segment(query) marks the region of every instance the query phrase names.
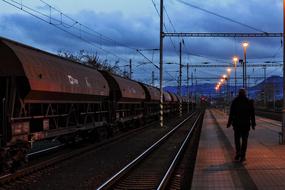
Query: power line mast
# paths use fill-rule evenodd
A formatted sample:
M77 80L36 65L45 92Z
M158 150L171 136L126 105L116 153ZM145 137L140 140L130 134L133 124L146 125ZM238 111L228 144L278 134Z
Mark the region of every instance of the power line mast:
M152 85L153 87L154 85L155 77L154 72L153 70L152 73L152 83L151 81Z
M132 72L133 74L132 69L132 59L130 59L129 62L129 78L132 79Z
M189 78L190 80L189 75L189 63L187 63L187 112L189 113L190 110L189 105L190 105L189 103L190 99L189 101L190 98L189 85Z
M285 0L283 0L283 33L270 33L266 32L252 33L226 33L228 32L222 33L195 33L191 32L185 33L176 33L178 32L170 33L163 33L163 0L160 0L160 74L161 72L160 77L161 105L163 103L162 96L162 76L163 53L163 37L225 37L234 38L238 37L255 38L276 37L281 37L283 38L283 42L284 44L285 42L285 33L284 35L285 29ZM282 120L282 130L281 134L282 140L282 144L284 144L285 142L285 47L283 43L283 101ZM161 120L161 124L163 127L162 119ZM161 114L161 119L162 117L163 119L163 114ZM161 112L162 110L163 106L162 108L161 106Z
M267 99L266 94L266 82L267 84L266 80L267 76L266 75L266 66L263 67L264 71L264 78L263 91L264 105L266 108L266 101L267 103L266 97Z
M197 100L197 82L196 69L194 69L194 73L195 85L195 96L194 94L195 98L195 103L197 104L198 103Z
M160 0L160 37L160 69L159 67L160 71L160 127L164 127L163 114L163 37L164 39L163 25L164 21L163 20L163 9L164 7L163 0Z
M285 39L285 34L284 36L285 30L285 0L283 0L283 36L282 34L283 38L283 101L282 118L282 144L284 144L285 142L285 45L284 47Z
M180 42L179 45L180 49L179 47L179 95L181 98L182 94L182 42ZM182 103L179 99L179 116L182 116Z
M179 87L179 91L178 92L179 96L181 96L181 92L182 78L182 44L180 41L179 46L179 82L178 83Z
M193 101L193 91L194 81L193 72L191 72L191 89L192 89L191 94L191 98Z

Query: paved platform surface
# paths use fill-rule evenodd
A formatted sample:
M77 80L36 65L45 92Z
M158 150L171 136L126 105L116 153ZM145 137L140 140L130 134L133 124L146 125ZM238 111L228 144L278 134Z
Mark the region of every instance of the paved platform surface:
M248 189L268 189L272 190L279 189L285 189L285 145L280 145L279 142L278 132L281 131L281 122L275 121L259 117L256 117L257 124L256 129L250 131L247 154L245 163L233 162L235 150L234 149L234 139L232 126L231 128L226 128L228 116L219 110L212 109L206 111L200 140L198 153L195 168L192 184L192 189Z

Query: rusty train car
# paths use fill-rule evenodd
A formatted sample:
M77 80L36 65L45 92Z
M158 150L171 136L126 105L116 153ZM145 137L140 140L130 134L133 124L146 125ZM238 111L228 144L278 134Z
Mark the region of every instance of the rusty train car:
M93 140L111 135L116 131L124 129L129 126L135 126L153 119L158 118L160 94L159 89L151 86L128 79L104 71L100 71L49 53L3 38L0 38L0 119L0 154L1 170L5 167L5 163L10 162L17 162L23 159L29 149L32 142L47 139L51 139L55 138L63 142L74 141L79 138ZM164 113L168 114L179 111L177 105L182 98L170 93L164 91Z

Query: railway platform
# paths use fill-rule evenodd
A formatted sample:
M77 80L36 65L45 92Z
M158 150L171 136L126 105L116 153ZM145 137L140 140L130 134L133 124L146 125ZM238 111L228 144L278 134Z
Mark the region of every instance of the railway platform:
M233 130L232 128L226 128L227 121L228 117L227 114L215 109L206 110L200 140L191 189L274 189L285 189L285 145L279 145L279 131L281 131L281 123L273 120L262 118L257 116L256 121L257 125L255 130L251 130L249 136L246 162L240 163L233 160L235 152Z

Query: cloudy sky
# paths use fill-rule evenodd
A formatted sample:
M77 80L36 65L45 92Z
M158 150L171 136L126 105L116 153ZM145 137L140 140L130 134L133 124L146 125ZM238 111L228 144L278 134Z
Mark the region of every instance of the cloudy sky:
M0 0L0 36L18 41L51 52L56 53L60 50L75 52L83 49L90 52L98 53L102 59L107 59L113 66L117 61L123 70L127 70L128 59L133 59L134 79L151 83L151 71L155 72L155 78L158 78L158 69L153 66L150 61L157 65L159 56L158 51L146 51L146 49L159 49L159 17L156 11L155 6L159 9L159 0L59 0L24 0ZM178 0L165 0L165 27L168 32L254 32L262 31L271 32L282 32L282 0L184 0L184 4ZM279 63L282 59L281 38L263 38L259 39L247 38L184 38L183 55L183 64L197 65L205 63L214 65L221 64L230 64L233 54L243 58L243 51L241 45L242 41L248 41L250 45L247 51L248 60L249 64L272 62ZM165 62L178 63L179 59L178 53L180 38L165 38ZM194 77L217 78L225 72L225 68L191 68L190 72ZM177 85L178 65L174 64L166 64L165 85ZM192 7L188 4L196 6L250 26L246 27L241 25L221 18ZM253 77L263 77L263 68L248 68L248 73ZM281 67L267 68L267 75L281 75ZM199 79L198 83L213 83L218 80ZM186 79L186 68L183 68L183 78ZM257 80L251 80L251 85L259 81ZM136 49L141 49L142 56ZM239 68L237 75L241 75Z

